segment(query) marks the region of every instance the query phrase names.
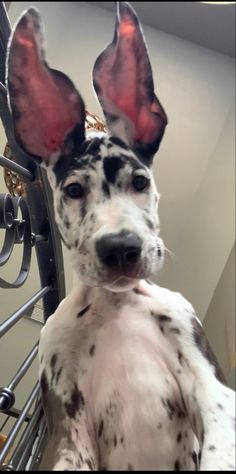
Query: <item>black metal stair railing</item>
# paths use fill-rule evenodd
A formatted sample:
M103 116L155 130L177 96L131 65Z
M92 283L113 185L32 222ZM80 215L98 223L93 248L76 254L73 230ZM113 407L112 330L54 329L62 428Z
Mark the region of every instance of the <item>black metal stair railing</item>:
M36 253L41 285L37 292L18 308L9 316L0 325L0 338L7 335L18 322L33 309L35 304L42 298L45 321L55 310L65 294L64 270L61 243L54 219L51 191L45 174L16 144L11 116L8 106L5 82L5 61L7 45L11 30L4 3L0 1L0 114L11 154L10 158L0 153L0 170L9 170L16 175L22 184L22 195L17 196L6 193L0 193L0 232L3 236L3 243L0 252L0 271L7 262L11 262L12 252L16 245L22 246L22 261L15 281L7 281L0 275L0 289L6 291L10 288L15 290L17 303L17 289L23 285L30 273L31 257L33 250ZM39 382L34 386L22 409L18 410L15 406L17 402L14 391L30 368L38 353L38 342L19 365L18 369L7 386L0 388L0 412L7 417L14 417L16 420L0 452L0 470L33 470L38 464L46 434L46 425L39 395ZM15 440L26 423L26 427L22 432L16 447ZM33 415L29 414L33 406Z

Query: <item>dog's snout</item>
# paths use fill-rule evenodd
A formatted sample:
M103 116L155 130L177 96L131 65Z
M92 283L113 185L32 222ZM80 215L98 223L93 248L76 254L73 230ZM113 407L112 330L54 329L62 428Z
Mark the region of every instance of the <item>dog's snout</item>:
M142 243L140 238L134 233L128 231L124 231L118 234L108 234L102 237L96 244L96 248L98 256L103 263L110 268L114 268L118 267L124 269L136 265L140 257L141 252L142 248Z

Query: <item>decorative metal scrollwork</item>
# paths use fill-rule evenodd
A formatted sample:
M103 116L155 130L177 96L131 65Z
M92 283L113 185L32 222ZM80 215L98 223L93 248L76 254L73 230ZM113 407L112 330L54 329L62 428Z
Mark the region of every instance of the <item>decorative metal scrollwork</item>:
M1 278L0 279L0 288L17 288L23 285L28 275L30 267L31 259L32 240L31 237L31 224L29 210L27 205L23 197L13 197L8 194L0 194L0 229L6 230L3 245L0 254L0 266L5 265L9 259L13 250L15 244L23 244L23 253L21 265L18 276L14 282L10 283ZM21 212L21 218L18 218L19 209Z

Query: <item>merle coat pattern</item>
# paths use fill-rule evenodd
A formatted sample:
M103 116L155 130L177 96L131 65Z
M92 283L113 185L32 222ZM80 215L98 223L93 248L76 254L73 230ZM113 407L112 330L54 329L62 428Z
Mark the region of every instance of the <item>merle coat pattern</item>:
M39 14L33 7L23 14L14 29L9 44L7 64L7 90L17 139L22 148L46 169L53 192L56 221L62 237L71 254L75 280L74 288L48 320L41 333L39 357L41 390L48 427L48 440L41 469L60 470L235 470L235 441L234 394L224 383L220 370L192 306L181 295L155 285L148 280L163 264L164 244L159 235L158 205L159 197L151 172L152 159L159 147L167 122L166 114L155 94L151 67L141 26L135 13L129 3L119 2L113 42L99 55L93 70L93 85L106 118L108 133L91 133L85 137L85 107L82 98L67 76L49 67L45 58L44 36Z

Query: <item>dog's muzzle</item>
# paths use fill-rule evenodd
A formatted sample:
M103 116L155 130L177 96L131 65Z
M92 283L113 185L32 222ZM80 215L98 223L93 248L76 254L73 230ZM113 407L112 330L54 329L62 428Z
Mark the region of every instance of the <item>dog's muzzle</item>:
M142 241L135 233L125 230L117 234L109 233L100 238L96 243L96 248L97 254L100 260L105 267L112 272L117 272L124 275L135 277L135 273L138 269L140 262L142 247Z

